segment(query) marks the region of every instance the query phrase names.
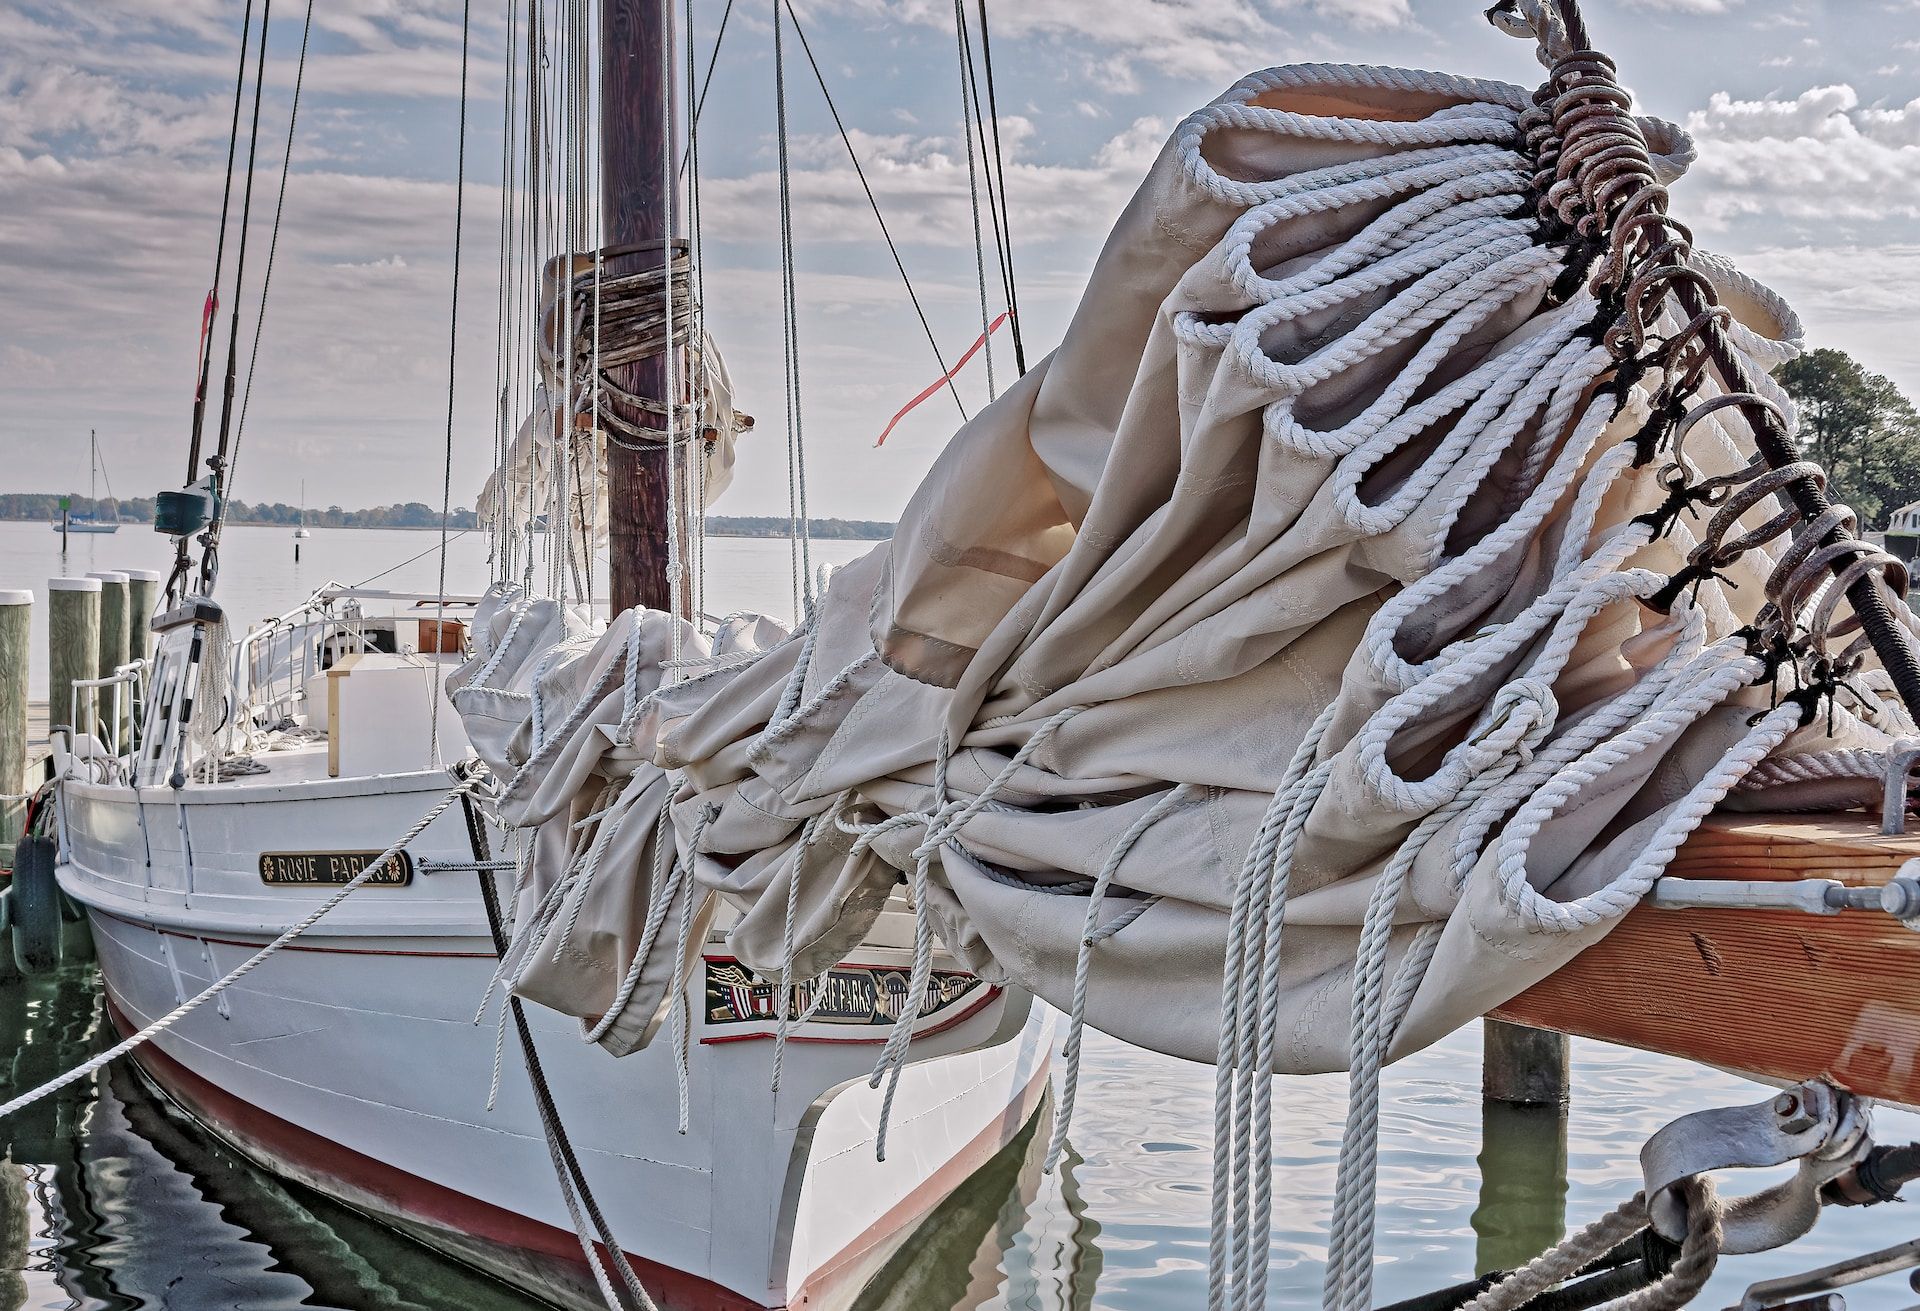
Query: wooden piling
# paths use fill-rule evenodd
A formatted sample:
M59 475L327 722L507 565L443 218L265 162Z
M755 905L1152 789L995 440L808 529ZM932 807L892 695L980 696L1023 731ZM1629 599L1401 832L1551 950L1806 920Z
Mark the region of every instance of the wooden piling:
M102 582L94 578L53 578L48 580L49 706L49 726L68 725L73 714L73 681L95 677L98 666ZM71 725L77 733L96 732L97 725ZM82 714L90 702L82 695Z
M1488 1100L1527 1106L1565 1105L1568 1100L1570 1061L1569 1040L1565 1034L1488 1018L1483 1023L1483 1097Z
M128 659L148 659L152 651L152 637L150 623L158 607L160 587L163 577L159 570L129 569L124 571L128 579L128 609L129 613L128 644Z
M129 575L119 571L97 571L88 575L102 582L100 631L97 652L96 678L109 678L129 660ZM120 689L117 725L110 725L115 741L124 744L128 738L131 712L131 688ZM115 717L113 688L98 689L99 716L104 723Z
M29 635L33 593L25 590L0 590L0 796L27 791L28 756L27 751ZM0 798L0 857L11 870L14 844L21 834L25 810L24 802Z

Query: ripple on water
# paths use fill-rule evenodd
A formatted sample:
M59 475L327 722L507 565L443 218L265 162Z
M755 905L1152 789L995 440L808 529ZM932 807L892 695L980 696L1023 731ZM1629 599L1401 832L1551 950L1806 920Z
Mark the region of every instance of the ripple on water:
M532 1304L321 1199L256 1172L154 1099L127 1068L116 1068L10 1123L14 1163L0 1192L0 1232L20 1237L0 1269L0 1307L118 1311L185 1307L247 1311L512 1311ZM1214 1071L1089 1035L1071 1153L1053 1176L1038 1170L1046 1135L1034 1134L976 1179L870 1291L860 1311L1190 1311L1206 1302ZM1378 1297L1383 1302L1472 1277L1477 1261L1538 1249L1560 1226L1594 1219L1637 1188L1637 1150L1650 1132L1687 1110L1759 1100L1766 1090L1736 1077L1596 1044L1577 1043L1563 1182L1550 1169L1558 1142L1554 1114L1484 1109L1479 1098L1477 1025L1391 1067L1384 1076L1376 1256ZM1272 1305L1317 1305L1345 1106L1345 1078L1336 1075L1284 1081L1276 1086ZM15 1053L2 1081L9 1090L29 1087L80 1060L104 1041L90 971L0 988L0 1049ZM1902 1207L1833 1213L1793 1251L1727 1260L1699 1304L1728 1306L1747 1284L1913 1237ZM1898 1278L1847 1292L1851 1311L1891 1311L1912 1301ZM1920 1116L1880 1111L1882 1140L1920 1138Z

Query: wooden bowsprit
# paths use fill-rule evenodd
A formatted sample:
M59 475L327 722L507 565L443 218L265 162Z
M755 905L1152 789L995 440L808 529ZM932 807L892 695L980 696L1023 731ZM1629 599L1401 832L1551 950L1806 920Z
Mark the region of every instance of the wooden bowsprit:
M1920 926L1878 909L1845 909L1829 914L1782 908L1666 907L1650 897L1597 944L1493 1013L1496 1018L1667 1054L1769 1081L1792 1082L1819 1076L1863 1096L1920 1106ZM1906 861L1920 857L1920 835L1881 835L1872 816L1848 814L1828 816L1714 816L1693 835L1668 868L1667 878L1730 884L1829 879L1845 888L1876 889L1892 882Z

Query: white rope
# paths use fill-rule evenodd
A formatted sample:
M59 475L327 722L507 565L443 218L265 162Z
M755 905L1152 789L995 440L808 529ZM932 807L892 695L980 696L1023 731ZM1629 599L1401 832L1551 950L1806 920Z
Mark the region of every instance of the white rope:
M1239 1252L1244 1228L1234 1225L1235 1210L1250 1186L1248 1124L1256 1088L1269 1108L1270 1062L1258 1069L1253 1060L1253 1014L1246 1003L1253 994L1248 973L1256 963L1252 940L1264 936L1270 914L1276 921L1268 956L1279 941L1277 910L1283 910L1293 847L1308 807L1300 804L1310 790L1316 797L1325 780L1324 771L1313 771L1314 758L1337 709L1330 703L1311 725L1293 755L1236 879L1229 919L1216 1072L1216 1103L1209 1257L1209 1307L1216 1311L1238 1303L1242 1289ZM1269 1169L1264 1156L1259 1168Z
M1077 1094L1093 950L1097 943L1112 936L1146 910L1144 900L1104 927L1100 920L1104 897L1122 862L1150 827L1188 801L1196 789L1184 784L1171 788L1116 841L1104 861L1088 897L1086 921L1077 951L1068 1035L1062 1051L1063 1068L1052 1134L1043 1164L1043 1172L1052 1173L1065 1150Z
M948 800L947 781L950 751L948 736L943 731L935 753L932 810L925 812L906 812L862 829L849 854L858 855L884 834L909 826L924 826L926 835L913 851L909 885L914 917L914 933L907 999L889 1034L869 1081L870 1088L887 1082L876 1133L876 1159L883 1162L891 1110L913 1030L922 1013L931 969L933 931L928 898L931 860L976 816L989 806L1059 728L1085 709L1075 706L1062 709L1038 725L1007 762L970 801L962 803Z
M1349 1108L1341 1149L1323 1301L1339 1311L1364 1311L1372 1305L1373 1225L1381 1092L1380 1073L1398 1021L1389 1017L1385 968L1399 902L1415 859L1432 837L1526 761L1553 728L1558 710L1548 683L1524 679L1504 687L1481 727L1469 737L1479 766L1454 797L1428 814L1400 846L1374 883L1356 956L1351 1022ZM1255 1224L1267 1219L1265 1194L1272 1174L1264 1171L1255 1182L1261 1196ZM1395 991L1410 1000L1419 979L1405 976ZM1264 1277L1250 1296L1250 1304L1265 1303Z
M839 808L851 794L843 791L829 809L811 817L804 824L791 854L788 870L782 934L782 964L775 998L777 1019L769 1090L778 1093L795 992L794 966L796 926L801 876L806 856L821 829L834 818Z
M311 912L201 992L113 1046L51 1080L0 1105L0 1120L90 1075L162 1034L208 1001L220 995L284 947L309 930L353 892L379 874L414 839L464 795L483 782L484 772L477 770L453 788L415 824L356 875Z
M673 971L670 984L672 999L670 1009L678 1107L677 1130L682 1136L688 1132L690 1117L689 1047L691 1023L687 994L687 977L689 942L695 917L694 904L699 892L693 873L693 865L707 826L713 817L713 807L703 807L692 847L687 854L679 892L681 908Z

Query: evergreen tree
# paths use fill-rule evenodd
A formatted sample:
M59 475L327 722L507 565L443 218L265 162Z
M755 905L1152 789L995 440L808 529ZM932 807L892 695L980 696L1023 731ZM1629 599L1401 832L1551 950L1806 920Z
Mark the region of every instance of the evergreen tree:
M1863 530L1882 528L1892 511L1920 499L1920 413L1887 377L1869 372L1844 351L1821 347L1781 366L1774 375L1793 398L1800 411L1800 440L1807 454L1827 469L1830 497L1851 507L1859 516Z

